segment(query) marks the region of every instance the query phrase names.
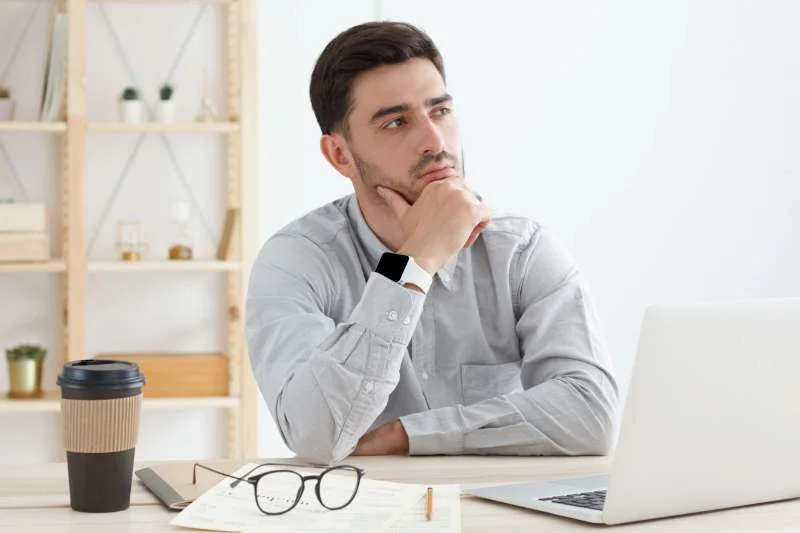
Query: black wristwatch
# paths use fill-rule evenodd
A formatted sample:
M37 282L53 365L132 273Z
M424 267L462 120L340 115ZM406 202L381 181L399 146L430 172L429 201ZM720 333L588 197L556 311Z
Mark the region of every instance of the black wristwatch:
M418 287L425 293L427 293L432 282L432 276L425 270L416 263L412 257L405 255L387 252L382 255L377 266L375 271L391 280L403 285L409 283Z

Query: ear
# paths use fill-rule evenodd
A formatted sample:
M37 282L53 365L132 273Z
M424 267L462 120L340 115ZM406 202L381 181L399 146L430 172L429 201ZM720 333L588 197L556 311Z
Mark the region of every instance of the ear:
M323 155L330 164L342 175L350 179L352 179L357 176L357 172L352 155L348 148L345 139L339 134L335 133L331 134L323 135L320 140L320 148Z

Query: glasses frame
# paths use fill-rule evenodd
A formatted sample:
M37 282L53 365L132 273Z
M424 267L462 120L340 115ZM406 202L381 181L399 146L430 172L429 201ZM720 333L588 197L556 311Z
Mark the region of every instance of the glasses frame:
M365 474L365 470L352 465L339 465L327 467L311 465L290 465L278 463L264 463L256 466L240 477L217 470L196 462L193 467L192 485L196 484L198 467L235 480L229 486L234 489L241 481L252 485L255 501L258 508L264 514L274 516L287 513L296 507L300 502L305 489L306 482L316 480L315 489L315 494L320 504L327 509L333 511L345 508L354 500L360 486L361 480ZM297 492L294 503L286 509L278 512L272 512L264 510L259 502L257 486L259 481L264 477L276 473L290 473L296 475L301 481L300 487ZM355 472L357 477L355 487L349 500L342 505L333 507L326 505L321 498L320 488L323 477L330 472L342 471L345 470ZM293 467L302 468L313 468L324 469L319 475L303 475L298 472L286 467ZM272 466L283 467L279 469L271 470L252 476L250 474L260 468Z

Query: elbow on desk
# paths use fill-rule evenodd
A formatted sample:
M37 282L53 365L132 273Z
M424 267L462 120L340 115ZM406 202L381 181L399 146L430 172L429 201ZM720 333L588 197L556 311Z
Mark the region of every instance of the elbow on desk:
M356 446L340 438L335 441L327 436L323 428L313 424L305 425L301 428L289 427L285 417L278 426L284 441L288 448L296 454L297 458L314 465L331 465L337 463L349 455Z
M565 447L566 455L610 455L616 443L618 412L618 397L616 386L612 383L608 383L606 387L601 387L594 383L590 384L576 378L568 383L578 394L582 400L584 412L584 423L580 426L585 430L574 435L574 442Z
M315 465L329 465L339 462L350 454L355 447L357 439L348 438L342 429L324 409L310 405L306 405L301 408L287 409L287 402L292 405L291 398L287 398L287 389L284 388L270 407L277 428L285 445L295 454L297 458ZM298 393L296 389L293 394L296 401ZM301 402L295 401L294 406Z
M322 466L328 466L338 463L348 456L352 450L347 450L343 452L335 449L334 447L321 442L314 442L314 437L303 440L305 441L294 446L288 446L294 451L298 458L311 464Z
M603 456L611 454L614 446L616 432L614 424L605 425L593 432L589 433L573 446L569 450L568 455L581 456Z

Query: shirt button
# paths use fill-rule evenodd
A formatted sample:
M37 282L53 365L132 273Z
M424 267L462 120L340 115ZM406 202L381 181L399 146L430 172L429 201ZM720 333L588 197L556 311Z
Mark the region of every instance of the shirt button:
M389 313L388 311L387 318L391 321L396 321L398 317L398 313L395 311L390 311Z
M374 384L371 382L366 382L364 386L364 391L368 394L372 394L372 393L374 389Z
M403 321L403 324L406 325L410 324L410 317L405 317Z
M422 374L422 378L425 380L427 380L429 377L428 373L423 371Z

